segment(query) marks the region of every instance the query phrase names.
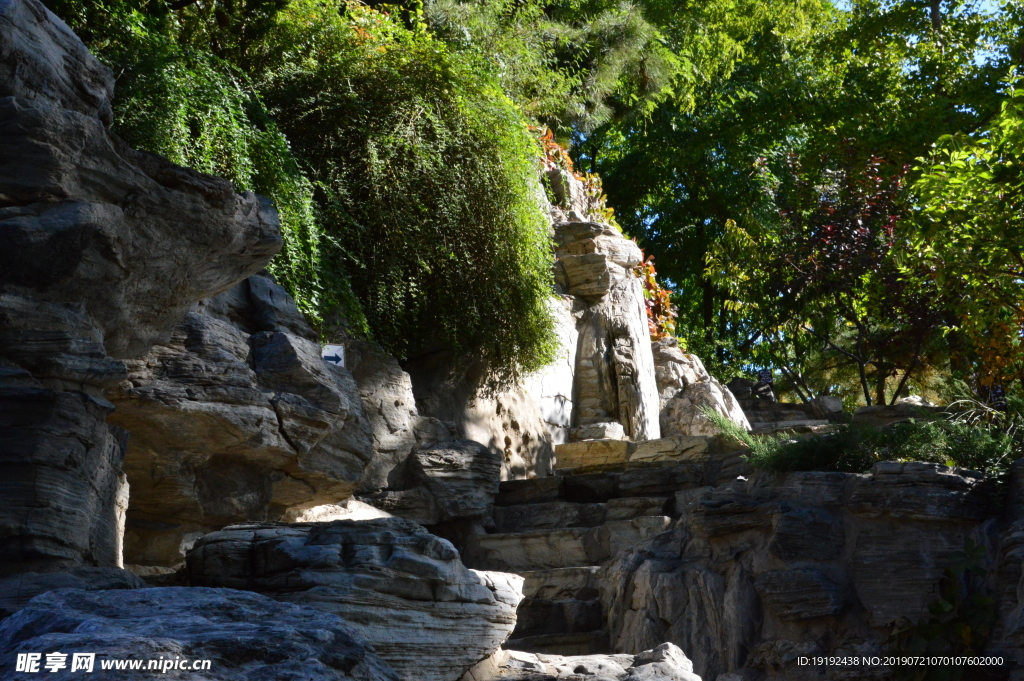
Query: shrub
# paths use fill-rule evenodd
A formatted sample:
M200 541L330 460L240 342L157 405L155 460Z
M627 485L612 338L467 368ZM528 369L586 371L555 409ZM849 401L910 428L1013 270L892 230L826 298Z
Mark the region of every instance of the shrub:
M322 225L331 246L320 255L338 279L351 281L377 341L400 358L437 347L484 359L495 382L504 383L546 364L553 356L552 323L547 306L551 285L551 246L537 194L538 150L517 107L504 95L486 65L379 12L361 6L296 0L279 15L280 23L263 59L269 66L260 87L269 108L311 174Z
M710 410L704 410L704 414L726 435L746 445L750 450L747 459L755 468L771 472L812 471L867 472L875 462L887 460L932 462L980 471L990 477L1001 477L1007 470L1016 450L1016 443L1010 435L997 429L953 420L920 421L912 420L884 428L850 424L841 426L837 432L795 440L780 436L756 436L746 432L730 420Z

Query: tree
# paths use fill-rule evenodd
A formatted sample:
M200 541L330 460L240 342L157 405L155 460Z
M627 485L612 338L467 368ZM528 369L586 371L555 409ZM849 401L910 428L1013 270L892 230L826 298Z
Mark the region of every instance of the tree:
M949 325L952 339L957 343L955 368L984 391L999 384L1007 389L1013 380L1024 380L1024 358L1021 345L1024 338L1024 140L1024 90L1019 87L1019 78L1013 70L1008 80L1001 110L985 128L973 134L962 133L941 137L934 150L919 165L920 176L913 188L921 208L917 220L919 231L913 245L931 265L939 285L955 293L955 317Z

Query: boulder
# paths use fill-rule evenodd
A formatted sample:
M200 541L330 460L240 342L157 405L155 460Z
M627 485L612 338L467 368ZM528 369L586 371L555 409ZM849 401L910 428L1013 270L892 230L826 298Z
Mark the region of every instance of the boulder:
M0 619L3 619L24 608L32 599L40 594L59 589L78 589L90 591L99 590L148 588L147 584L133 573L118 568L88 567L80 567L65 572L29 573L21 573L0 579Z
M525 653L517 651L503 651L468 672L460 681L556 681L562 679L569 681L669 681L700 681L700 677L693 673L693 664L678 647L670 643L666 643L636 655L603 655L563 656Z
M457 357L447 350L422 354L403 363L403 368L410 374L418 413L447 429L447 438L434 438L435 442L444 439L471 440L488 447L501 463L501 478L508 479L550 475L552 467L554 433L563 427L553 428L546 418L560 419L557 413L542 413L542 406L553 407L562 401L559 396L572 393L557 382L549 386L550 400L528 393L525 382L496 392L485 387L486 369L481 362Z
M405 477L391 481L390 489L363 498L374 506L390 514L429 526L456 520L481 520L490 516L501 476L501 459L490 448L471 440L458 440L440 443L414 450L404 467Z
M229 181L182 168L154 155L132 150L109 132L114 75L93 57L67 26L36 0L11 0L0 11L0 285L31 290L33 297L47 302L82 303L102 335L105 350L114 358L138 357L169 332L196 300L216 294L263 267L282 246L276 213L268 201L251 193L237 194Z
M104 664L117 660L138 660L146 669L152 660L158 665L148 674L168 672L176 660L208 663L200 673L173 671L168 677L213 681L256 679L271 681L398 681L399 677L341 618L314 608L279 602L254 593L224 589L188 587L96 591L61 589L36 597L23 609L0 624L0 658L12 665L18 653L44 653L38 669L49 679L74 680L87 673L87 678L111 681L126 678L125 669L104 669ZM95 653L92 670L72 669L75 653ZM50 652L65 653L64 667L50 671L44 668Z
M824 419L835 418L841 415L844 411L844 407L841 398L834 396L824 395L811 399L808 403L815 417L819 419Z
M200 303L180 322L166 342L156 345L143 360L127 360L128 379L109 395L117 409L110 420L132 433L124 466L132 489L126 529L126 562L135 565L176 566L199 535L238 521L275 519L310 507L343 501L352 493L373 453L370 429L355 382L347 370L322 361L320 347L287 293L269 277L257 274L222 294Z
M373 434L373 459L367 467L359 487L360 491L372 493L388 487L390 474L406 460L417 442L417 430L420 419L413 394L411 378L401 367L395 358L370 342L353 340L346 343L346 365L356 382Z
M0 5L0 410L0 439L7 443L0 458L6 474L0 488L0 549L6 557L0 573L61 570L83 565L115 567L121 564L121 541L127 486L121 468L127 433L105 421L113 406L102 393L125 379L127 371L121 360L144 355L154 343L165 338L197 299L213 296L262 268L282 246L277 217L269 202L251 193L236 193L228 181L181 168L157 156L132 150L109 131L114 78L66 26L37 0L11 0Z
M719 434L720 430L703 416L701 409L708 408L728 418L744 429L750 430L750 425L739 403L728 388L722 385L707 372L699 358L695 355L685 353L679 348L677 339L669 337L652 343L660 402L660 422L662 437L685 436L714 436Z
M203 537L188 555L188 574L193 584L254 590L279 600L309 606L340 616L396 670L399 678L411 681L453 681L496 650L514 629L516 607L522 597L522 577L465 569L452 544L399 517L368 520L321 523L235 525Z

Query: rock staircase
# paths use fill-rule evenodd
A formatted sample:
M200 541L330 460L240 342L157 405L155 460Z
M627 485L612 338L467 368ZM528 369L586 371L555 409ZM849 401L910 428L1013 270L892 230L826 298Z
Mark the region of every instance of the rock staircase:
M787 433L796 434L818 434L830 432L833 428L833 423L827 419L817 418L809 408L802 404L779 402L760 399L740 399L739 402L751 426L751 432L755 434Z
M626 547L667 530L682 509L705 490L744 473L747 467L736 450L717 438L683 437L649 441L639 444L616 440L593 440L557 446L558 467L554 477L503 481L495 501L493 527L469 539L463 558L469 567L517 573L525 578L524 598L517 611L517 624L506 649L554 655L584 655L610 652L605 617L599 597L597 574L599 567Z

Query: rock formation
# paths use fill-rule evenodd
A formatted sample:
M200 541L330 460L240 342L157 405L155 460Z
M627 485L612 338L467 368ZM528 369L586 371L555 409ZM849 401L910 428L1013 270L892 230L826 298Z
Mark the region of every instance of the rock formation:
M209 661L209 667L196 673L176 671L171 666L142 674L215 681L235 681L245 679L323 681L398 681L399 677L340 618L320 610L279 602L256 594L225 589L171 587L131 590L91 591L63 589L46 593L0 624L0 659L12 664L18 653L64 653L63 669L45 670L45 655L37 669L49 679L71 680L84 678L112 681L133 675L123 669L104 670L101 663L117 660L140 660L145 670L150 661ZM95 653L92 672L72 669L74 653Z
M404 467L405 477L394 479L390 490L364 497L375 506L394 515L429 526L452 521L489 519L501 475L501 459L490 448L471 440L445 442L419 448L410 455Z
M662 436L713 436L719 434L719 429L700 413L702 408L710 409L728 418L744 429L750 430L750 425L740 405L727 387L723 386L705 370L703 364L696 355L684 353L675 338L665 338L652 343L661 408L660 417Z
M120 564L120 536L127 490L121 467L127 433L104 422L113 407L102 395L127 377L122 360L143 355L175 326L197 299L212 296L263 267L282 246L276 214L267 201L250 193L237 194L229 182L178 167L161 158L130 149L109 132L113 78L64 24L35 0L14 0L0 4L0 439L7 443L0 454L5 474L0 490L1 573Z
M236 525L203 537L188 555L188 572L193 584L254 590L279 600L311 606L340 616L361 636L407 681L454 681L472 666L495 651L513 629L523 581L515 575L473 571L463 566L453 545L398 517L372 520L306 524Z
M775 477L761 475L676 498L680 518L673 529L620 554L600 575L613 650L623 653L644 650L667 640L686 650L700 676L713 679L727 672L782 679L822 669L798 670L797 655L880 655L896 621L916 622L938 596L937 588L952 560L972 544L993 546L993 488L976 473L925 463L879 462L868 476L839 473L791 473ZM858 678L882 678L892 670L860 668Z
M276 520L306 508L348 499L373 454L371 432L355 382L347 370L324 362L314 333L299 314L291 297L268 276L255 275L217 296L198 303L173 330L168 339L156 345L143 359L127 361L128 377L109 396L117 408L110 420L132 433L124 466L133 492L127 516L125 551L128 564L171 567L183 562L185 553L198 536L237 521Z
M700 677L692 672L692 664L682 651L674 645L667 643L636 655L599 655L577 656L538 655L513 651L503 651L468 672L461 681L556 681L561 679L574 681L700 681Z

